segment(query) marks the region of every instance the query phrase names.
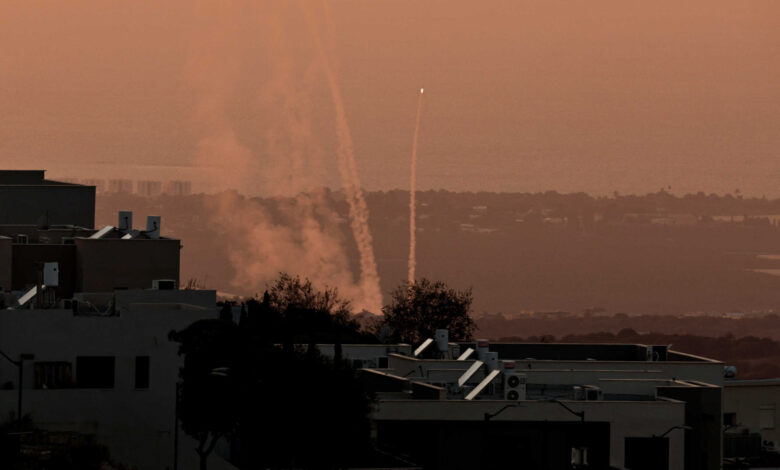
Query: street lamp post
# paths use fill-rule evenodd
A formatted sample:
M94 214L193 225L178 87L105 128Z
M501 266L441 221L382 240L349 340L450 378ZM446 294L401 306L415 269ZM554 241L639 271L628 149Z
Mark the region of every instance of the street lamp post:
M663 438L669 434L671 432L678 429L689 431L693 429L691 426L685 425L678 425L670 428L659 436L654 435L651 437L658 438Z
M32 354L20 354L19 360L15 360L2 351L0 351L0 355L1 355L12 364L18 368L18 391L17 414L17 431L21 433L22 427L22 414L23 392L22 393L23 385L23 361L28 360L33 360L35 356Z

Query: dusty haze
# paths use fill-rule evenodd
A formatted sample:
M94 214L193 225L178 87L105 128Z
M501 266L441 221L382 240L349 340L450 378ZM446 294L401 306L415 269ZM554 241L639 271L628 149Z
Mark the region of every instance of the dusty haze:
M670 186L672 192L730 192L739 187L744 194L778 196L780 100L778 49L780 42L780 6L777 2L603 2L332 1L328 17L319 2L169 2L2 2L0 13L0 160L3 167L49 168L51 177L114 177L118 171L134 178L189 178L201 189L235 188L243 192L265 194L319 186L340 187L332 97L316 56L301 7L313 9L333 62L354 142L357 168L366 189L409 188L408 173L417 89L426 87L426 114L422 123L417 184L420 189L539 191L543 190L642 193ZM210 160L209 153L232 147L232 159ZM288 113L303 126L291 130Z

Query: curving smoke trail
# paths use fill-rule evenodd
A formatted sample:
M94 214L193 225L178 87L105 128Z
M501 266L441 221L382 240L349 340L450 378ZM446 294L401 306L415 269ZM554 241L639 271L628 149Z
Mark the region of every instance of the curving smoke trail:
M415 283L416 259L416 176L417 154L418 140L420 123L424 89L421 87L419 95L416 114L416 120L413 141L411 164L410 197L410 247L408 265L408 282L410 286Z
M301 0L299 4L305 16L321 67L326 77L333 101L336 114L336 126L339 145L337 150L339 165L339 171L349 207L351 227L360 255L361 279L361 285L367 305L367 310L377 313L381 312L382 300L376 263L373 250L373 240L368 225L368 211L361 185L355 159L353 143L343 101L336 77L315 21L307 7L307 2Z
M290 29L302 22L300 11L287 5L287 0L219 3L201 0L192 2L193 16L200 22L192 38L185 71L188 87L197 99L192 124L198 139L191 162L205 178L215 181L217 187L234 189L204 200L202 213L207 225L217 228L224 237L226 256L232 268L232 275L224 281L241 296L258 293L282 271L307 277L318 287L334 287L357 308L379 313L382 302L377 280L373 289L367 277L356 279L347 253L338 213L327 190L317 190L334 171L333 164L321 148L315 128L315 97L322 84L322 71L314 48L290 36ZM251 196L261 184L263 191L276 197L272 205Z

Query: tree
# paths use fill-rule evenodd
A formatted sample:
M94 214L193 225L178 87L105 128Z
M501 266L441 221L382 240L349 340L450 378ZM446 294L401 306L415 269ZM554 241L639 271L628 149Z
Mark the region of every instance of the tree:
M379 328L385 325L391 328L395 339L414 344L433 337L436 329L448 329L451 341L467 341L471 339L476 326L471 316L472 293L471 289L459 291L450 288L441 281L433 282L424 278L411 284L407 282L400 285L391 293L391 302L383 308L384 317L379 323Z
M360 325L352 318L351 303L340 296L337 289L325 286L322 290L315 288L310 280L292 276L281 272L279 278L269 285L261 301L251 300L247 303L246 327L261 341L285 344L289 347L293 344L326 343L375 343L376 337L360 330Z
M206 461L220 437L228 437L232 442L234 463L241 468L344 468L360 462L371 447L369 413L371 400L348 362L341 360L340 342L367 336L350 317L349 302L339 297L335 289L316 290L308 280L283 274L270 287L261 300L248 301L238 323L216 319L199 321L179 332L172 332L169 338L180 343L179 353L184 355L184 366L181 370L180 416L183 430L197 440L202 470L206 469ZM333 361L320 355L316 342L333 342L338 357Z
M237 325L223 320L199 320L180 332L172 331L168 338L179 343L179 354L184 356L184 365L180 370L179 407L179 416L183 431L198 441L197 451L200 461L200 470L206 470L208 458L219 439L230 435L235 431L241 411L240 405L242 388L245 381L245 362L247 358L244 352Z

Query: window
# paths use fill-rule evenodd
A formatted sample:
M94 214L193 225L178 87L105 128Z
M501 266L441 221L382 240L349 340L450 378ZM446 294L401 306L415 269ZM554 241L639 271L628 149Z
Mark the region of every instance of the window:
M735 412L728 412L723 414L723 422L724 426L735 426L737 425L736 414Z
M115 357L104 356L81 356L76 358L77 387L82 388L114 388Z
M761 405L759 409L759 423L761 429L775 429L775 405Z
M72 364L69 362L34 362L34 387L37 389L51 389L68 388L73 386L72 371Z
M135 389L148 389L150 381L150 356L135 356Z
M571 464L574 468L578 468L584 466L588 466L588 447L571 447Z

